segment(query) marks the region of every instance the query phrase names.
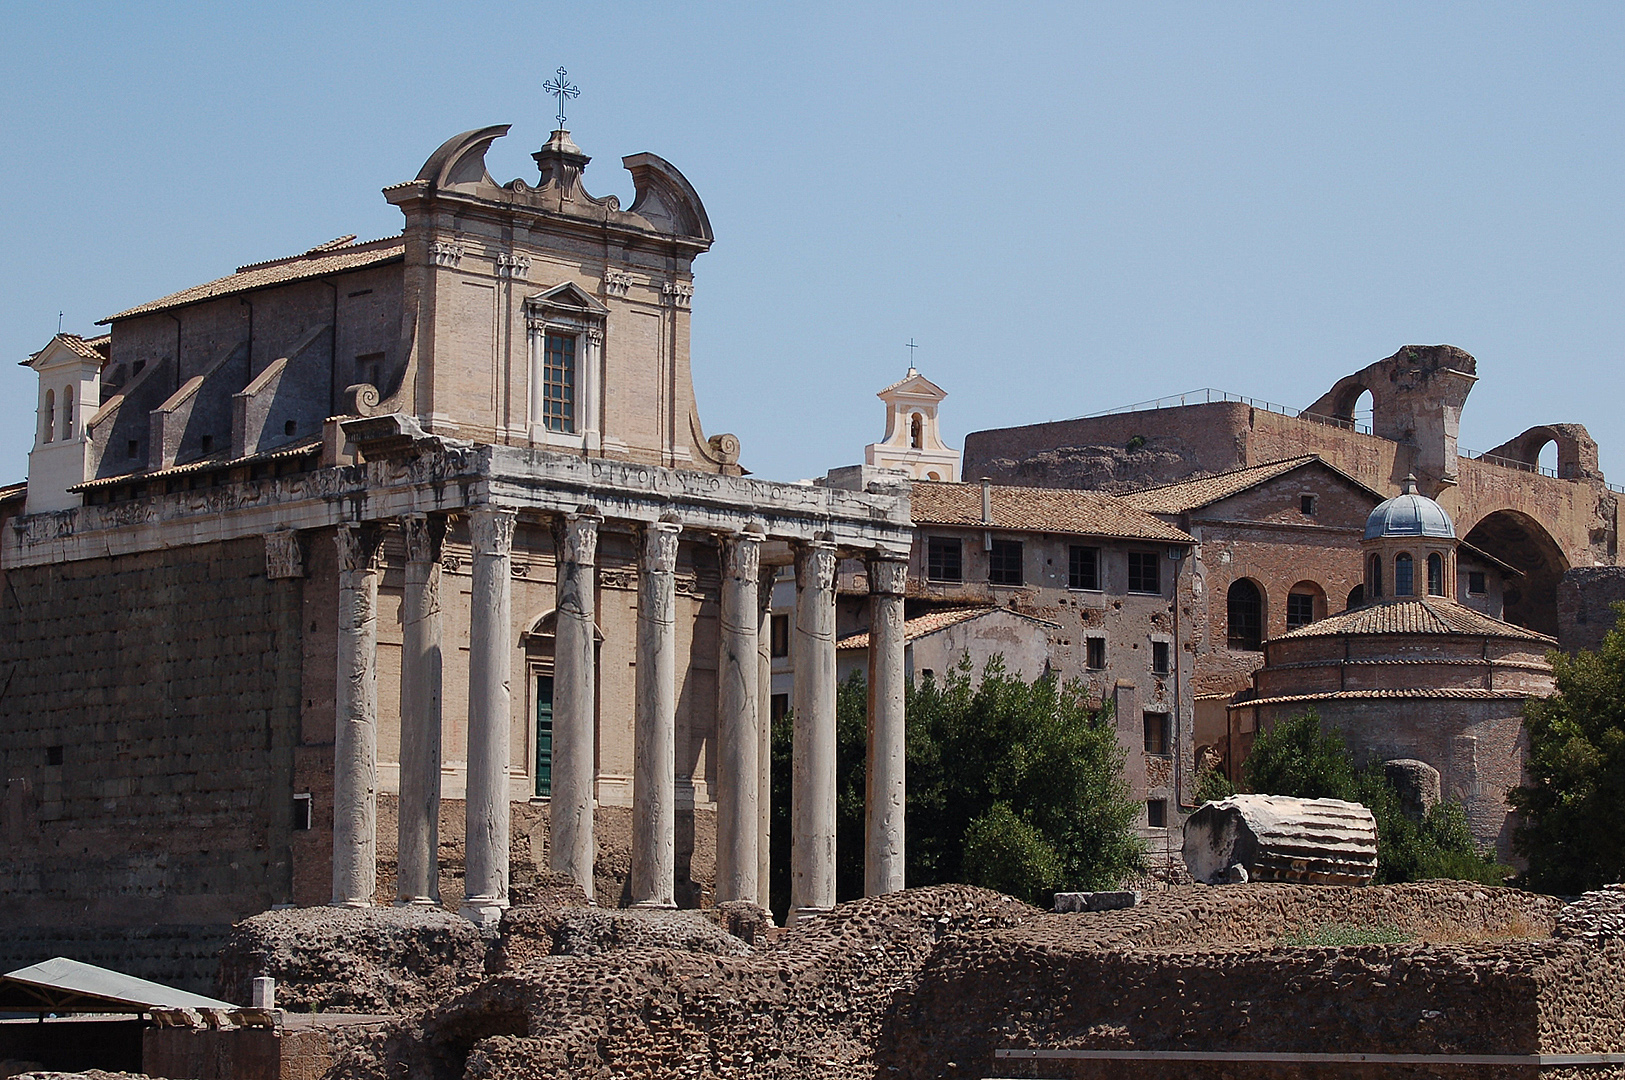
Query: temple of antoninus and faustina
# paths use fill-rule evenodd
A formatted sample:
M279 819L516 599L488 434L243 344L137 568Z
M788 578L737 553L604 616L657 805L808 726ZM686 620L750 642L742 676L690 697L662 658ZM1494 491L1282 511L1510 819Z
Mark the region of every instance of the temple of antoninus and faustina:
M222 926L277 904L451 903L484 922L509 903L511 851L615 902L664 907L767 896L768 762L766 608L774 575L793 565L796 591L791 914L835 904L835 575L840 560L863 563L873 626L866 879L871 892L903 884L903 580L911 534L906 490L768 483L745 476L734 436L703 434L688 368L693 259L713 242L703 204L679 171L651 153L623 158L637 189L631 208L582 188L587 158L561 129L535 154L540 180L496 183L484 163L496 126L449 139L410 181L384 189L406 218L402 235L365 243L348 236L115 314L99 339L61 333L29 361L41 374L41 417L26 488L0 491L0 568L7 584L5 733L12 777L0 915L26 926ZM460 903L445 869L441 854L464 861Z

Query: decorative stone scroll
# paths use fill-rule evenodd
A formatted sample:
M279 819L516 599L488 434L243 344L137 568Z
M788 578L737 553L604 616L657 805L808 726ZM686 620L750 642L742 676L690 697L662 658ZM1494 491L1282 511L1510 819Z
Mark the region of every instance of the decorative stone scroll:
M266 554L266 578L272 580L304 578L305 572L298 531L283 529L265 535Z

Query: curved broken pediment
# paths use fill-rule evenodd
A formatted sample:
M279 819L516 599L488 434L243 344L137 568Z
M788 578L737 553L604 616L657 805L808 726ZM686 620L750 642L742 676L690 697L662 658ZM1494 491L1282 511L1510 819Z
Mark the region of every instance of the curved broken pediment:
M427 160L416 177L418 181L427 181L437 188L461 184L495 184L486 167L484 157L493 140L507 134L512 125L502 124L470 130L448 139Z
M645 152L623 158L623 165L632 175L635 186L635 200L629 212L640 215L661 231L713 241L714 237L705 209L697 193L680 171L657 155Z

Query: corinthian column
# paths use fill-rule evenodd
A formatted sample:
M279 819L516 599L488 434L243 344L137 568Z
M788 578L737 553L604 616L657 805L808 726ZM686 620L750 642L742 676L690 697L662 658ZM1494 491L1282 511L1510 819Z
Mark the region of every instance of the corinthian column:
M374 526L342 525L337 529L339 592L335 709L333 801L334 823L332 872L334 905L371 906L376 886L376 806L377 784L376 743L377 705L376 666L377 620L376 607L381 535Z
M477 923L493 923L508 904L509 864L509 765L511 634L511 545L516 516L514 511L481 506L470 512L472 559L471 570L466 849L465 902L460 912Z
M595 558L600 518L592 513L563 518L556 531L556 602L552 780L549 815L549 856L551 869L574 880L591 899L594 894L595 657Z
M645 527L639 581L635 706L631 899L635 907L675 908L675 713L676 707L675 572L680 525L661 521Z
M445 518L414 514L401 518L406 550L405 582L402 613L400 790L399 806L397 903L438 905L438 822L441 791L442 696L441 610L439 557L445 526Z
M867 757L865 895L875 895L904 889L905 745L904 597L907 560L877 555L868 562L868 577L870 593L869 702Z
M719 633L717 743L718 783L716 899L720 901L756 901L758 896L758 618L757 593L761 534L747 533L722 540Z
M772 744L772 656L771 606L777 567L763 567L760 571L757 594L758 610L757 654L758 658L758 810L757 827L758 861L756 902L765 909L769 906L771 866Z
M833 908L835 901L836 765L835 577L837 558L833 546L817 542L800 547L796 554L797 599L792 647L794 682L792 785L791 892L789 922Z

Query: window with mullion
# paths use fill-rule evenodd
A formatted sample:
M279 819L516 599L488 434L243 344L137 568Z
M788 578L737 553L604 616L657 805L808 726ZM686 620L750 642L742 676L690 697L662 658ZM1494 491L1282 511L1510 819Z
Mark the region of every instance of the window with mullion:
M993 539L989 553L989 583L997 585L1018 586L1023 584L1023 543L1017 540Z
M550 332L545 335L542 374L542 418L545 428L549 431L569 434L575 432L576 350L576 337L571 335Z
M927 543L927 577L929 581L950 582L963 582L962 557L962 544L959 538L929 537Z
M1100 549L1096 547L1073 545L1069 548L1068 584L1070 589L1091 590L1099 590L1099 563Z

